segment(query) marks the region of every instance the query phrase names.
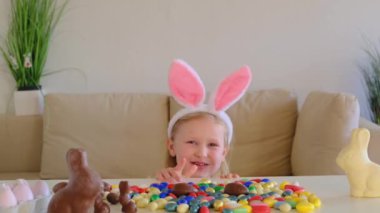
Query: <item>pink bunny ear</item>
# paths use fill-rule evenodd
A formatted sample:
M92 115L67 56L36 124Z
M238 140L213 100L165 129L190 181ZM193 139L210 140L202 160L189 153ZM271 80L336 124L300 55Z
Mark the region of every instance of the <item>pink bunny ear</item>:
M194 107L198 106L204 102L205 96L205 91L204 86L198 74L185 62L181 60L175 60L172 64L170 69L169 76L169 85L171 92L178 103L184 106L190 107Z
M224 111L234 104L237 100L241 98L248 87L250 83L251 79L251 72L249 66L244 66L223 80L219 85L214 97L211 101L210 105L214 107L214 110L219 111Z

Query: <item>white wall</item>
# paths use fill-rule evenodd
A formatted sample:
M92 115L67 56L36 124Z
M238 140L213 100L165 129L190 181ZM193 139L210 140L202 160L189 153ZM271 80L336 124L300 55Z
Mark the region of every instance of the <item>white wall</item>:
M380 1L376 0L212 0L194 0L190 1L172 0L71 0L67 12L57 28L51 47L46 70L68 69L73 72L65 72L45 77L42 84L46 92L169 92L166 81L168 68L173 58L182 58L192 65L199 73L208 89L213 89L221 78L244 64L251 66L254 78L250 89L277 88L284 88L295 91L301 104L309 91L320 90L354 93L359 98L363 115L368 117L358 66L363 60L364 35L376 41L380 35L379 13ZM0 61L0 96L0 113L12 113L12 95L15 82L5 73L7 69L4 63ZM9 12L9 0L0 0L0 34L5 35ZM78 72L73 68L81 70L85 75Z

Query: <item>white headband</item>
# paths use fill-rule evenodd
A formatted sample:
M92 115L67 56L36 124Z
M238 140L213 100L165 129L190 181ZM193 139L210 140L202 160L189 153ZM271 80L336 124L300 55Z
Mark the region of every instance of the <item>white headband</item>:
M225 111L243 96L251 81L251 72L249 66L244 66L227 77L223 80L212 94L208 104L204 104L205 96L205 88L199 76L192 67L191 67L185 62L181 60L175 60L172 64L169 73L169 85L171 93L177 102L185 107L178 111L171 119L168 126L168 135L170 139L172 136L172 128L178 120L188 114L198 112L206 112L214 115L220 118L226 124L227 130L228 144L231 143L233 132L233 125L230 118Z

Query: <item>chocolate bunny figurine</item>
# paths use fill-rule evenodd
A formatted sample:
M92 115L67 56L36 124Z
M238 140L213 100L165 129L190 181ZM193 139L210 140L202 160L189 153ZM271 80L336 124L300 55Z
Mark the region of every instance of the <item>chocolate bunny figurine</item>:
M129 194L129 186L128 181L120 181L119 186L120 195L119 197L119 201L122 206L122 212L125 213L136 213L137 211L136 207L134 202L131 201L128 194Z
M88 165L86 152L82 149L70 149L66 154L66 160L68 165L69 173L69 179L67 185L57 191L52 198L49 204L48 209L48 213L85 213L89 211L93 206L94 208L95 201L100 195L103 187L103 183L98 173L91 169Z
M111 211L109 205L103 201L103 199L101 195L100 195L96 198L94 208L94 213L110 213Z

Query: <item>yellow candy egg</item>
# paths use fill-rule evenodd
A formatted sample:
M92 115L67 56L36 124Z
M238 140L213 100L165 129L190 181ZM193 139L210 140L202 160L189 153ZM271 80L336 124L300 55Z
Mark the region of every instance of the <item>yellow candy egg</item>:
M270 207L272 208L277 201L277 200L274 199L269 197L270 198L266 198L262 201L265 203Z
M166 199L168 201L174 199L172 198L174 197L169 196L165 197L165 201Z
M292 208L291 205L285 202L286 203L284 203L279 206L279 210L282 212L290 212Z
M211 180L207 178L202 178L200 181L200 183L208 183L206 184L211 183Z
M285 189L285 186L291 184L289 182L285 181L280 184L280 189L283 190Z
M229 195L227 194L222 194L222 196L226 198L227 197L229 197Z
M158 188L154 187L150 187L149 189L149 193L152 194L160 194L161 192Z
M155 201L158 205L158 209L164 209L166 204L167 204L168 201L165 199L161 198Z
M110 191L116 192L114 191L119 191L119 185L117 184L112 184L111 187L112 190Z
M306 201L301 201L303 202L299 202L296 206L296 210L301 213L308 213L313 212L315 208L313 204Z
M263 186L261 184L257 184L259 185L256 185L256 189L260 189L263 190Z
M248 213L251 213L252 211L252 207L249 205L245 205L241 206L241 208L245 208L246 209Z
M215 189L211 187L210 187L206 189L206 192L213 193L215 193Z
M184 203L177 206L177 213L186 213L188 211L189 207L189 205Z
M271 183L269 182L267 183L265 183L262 185L264 189L270 189L271 187Z
M314 194L310 194L308 197L308 199L309 201L314 199L319 198Z
M222 200L215 200L213 206L216 211L217 211L221 209L223 207L224 203Z
M283 194L283 190L279 189L280 188L276 188L272 190L279 195Z
M306 198L294 197L293 199L296 203L303 202L307 202L307 199Z
M313 204L316 208L320 208L322 204L320 199L317 197L313 198L308 201Z
M238 203L238 204L243 205L247 205L248 204L248 200L240 200Z
M151 211L156 211L158 209L158 205L157 202L153 202L149 203L147 208Z
M303 195L307 197L310 197L308 196L313 195L309 192L307 191L303 191L298 194L302 196Z
M133 196L132 200L137 201L143 198L140 194L136 194L138 195Z
M223 198L222 201L224 202L228 202L231 201L227 198Z
M149 199L145 198L143 198L138 200L137 199L136 206L139 208L145 208L147 207L149 203Z
M258 195L260 195L264 194L264 190L261 188L257 188L256 190Z

